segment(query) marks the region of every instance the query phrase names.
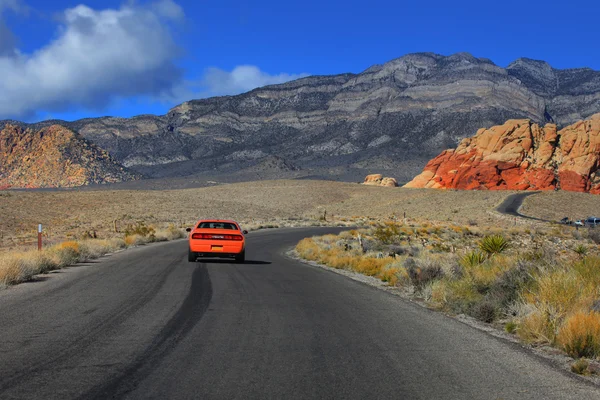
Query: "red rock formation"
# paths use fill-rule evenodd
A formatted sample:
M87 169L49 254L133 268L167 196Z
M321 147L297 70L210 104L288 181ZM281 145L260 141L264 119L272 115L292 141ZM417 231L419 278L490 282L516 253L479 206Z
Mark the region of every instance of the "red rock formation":
M558 189L583 192L600 193L600 114L596 114L588 120L578 122L557 132L556 124L549 124L543 127L526 120L509 120L503 125L485 129L480 129L474 137L464 139L455 150L446 150L427 164L423 171L404 187L506 190L551 190Z
M17 126L7 125L0 133L0 189L11 188L70 187L98 183L118 182L138 178L135 174L131 173L111 158L106 151L87 141L77 134L64 127L57 125L50 126L37 131L29 129L25 130Z

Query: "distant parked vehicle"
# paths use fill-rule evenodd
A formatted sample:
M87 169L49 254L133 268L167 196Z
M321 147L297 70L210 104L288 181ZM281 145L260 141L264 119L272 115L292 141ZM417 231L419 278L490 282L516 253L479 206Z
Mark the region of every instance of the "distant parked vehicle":
M569 217L564 217L564 218L560 220L560 223L564 224L569 225L573 224L573 221L570 220Z
M575 227L584 226L584 222L580 220L576 220L578 221L573 221L573 225L577 226Z
M585 225L587 226L594 227L598 225L600 225L600 218L596 217L588 217L584 222Z

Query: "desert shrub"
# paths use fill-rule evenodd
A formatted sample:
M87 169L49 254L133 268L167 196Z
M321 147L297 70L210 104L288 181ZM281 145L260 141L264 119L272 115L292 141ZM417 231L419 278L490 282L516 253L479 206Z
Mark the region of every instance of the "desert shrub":
M408 255L411 257L417 257L419 256L421 252L421 248L417 246L410 246L408 249Z
M390 244L395 243L398 239L401 233L400 226L396 224L392 223L388 223L383 226L379 226L375 229L373 233L373 237L378 241L384 244Z
M593 228L588 230L588 238L594 242L596 244L600 244L600 229L597 229Z
M155 235L155 231L154 227L148 226L142 221L138 221L133 223L129 223L123 232L126 237L129 236L133 237L134 236L150 237Z
M533 307L533 311L522 317L519 320L517 332L518 336L527 343L554 343L556 333L555 328L555 321L550 314L546 314L538 309Z
M558 264L556 264L557 254L555 249L547 245L543 245L539 247L527 252L521 254L521 258L526 261L533 262L540 266L554 267Z
M561 328L557 337L557 341L567 353L573 357L586 357L593 358L600 355L600 313L593 312L579 312L569 317Z
M372 258L366 257L361 257L356 264L353 265L353 269L357 272L361 273L368 276L374 276L378 275L381 271L390 261L383 259Z
M578 244L573 250L575 253L581 257L583 257L587 254L588 250L587 246L583 245L584 244Z
M562 324L566 316L573 310L589 309L594 300L595 294L597 290L595 286L583 280L579 272L573 269L558 268L554 270L542 270L536 274L534 282L527 292L523 293L523 299L528 304L530 312L521 318L519 334L525 340L531 342L541 342L554 343L558 329Z
M582 358L577 360L571 365L571 371L577 374L582 375L586 375L589 373L588 366L589 368L589 363L586 359Z
M469 314L474 317L483 322L490 323L494 321L499 313L498 304L489 300L485 300L474 304L469 311Z
M479 251L471 251L467 253L459 260L459 263L463 266L468 267L472 267L477 266L485 262L486 258L485 254Z
M436 281L432 286L432 294L431 298L432 302L440 308L455 314L470 314L474 306L482 300L483 296L477 290L469 278L458 280L446 280Z
M313 238L305 238L298 243L295 248L299 255L304 258L312 261L316 261L319 256L320 249L315 242Z
M495 299L501 309L505 309L507 307L518 298L521 291L533 282L533 272L536 268L534 265L519 261L518 260L517 265L501 273L498 277L492 284L489 289L488 296Z
M390 283L388 285L395 286L398 281L398 277L399 269L397 268L392 268L388 266L384 268L378 273L376 277L384 282Z
M67 241L55 246L50 248L47 253L59 269L60 268L74 264L80 261L81 255L80 246L78 242L72 241Z
M366 252L373 251L378 251L382 248L380 244L373 240L363 238L362 241L362 251L366 253Z
M177 228L174 224L169 224L169 226L165 229L160 230L156 232L155 236L157 241L166 241L179 239L185 237L185 233L182 230Z
M480 250L487 254L489 256L502 253L504 251L508 248L509 244L508 240L501 235L489 235L484 237L481 241L479 245Z
M31 268L29 264L21 254L13 254L11 255L5 255L0 258L0 284L5 286L29 280L35 274L35 270Z
M417 290L421 290L425 286L435 280L442 278L444 275L441 265L434 261L430 260L417 263L418 262L410 263L405 261L404 265L411 283Z
M508 321L504 326L504 330L508 333L512 334L516 332L518 326L516 322L512 321Z
M387 254L391 256L394 255L399 255L399 256L407 254L409 252L409 248L405 246L399 245L389 245L384 248L384 249Z
M573 264L573 270L577 272L581 278L582 282L595 286L596 288L600 288L600 257L594 256L596 257L586 257L579 261Z

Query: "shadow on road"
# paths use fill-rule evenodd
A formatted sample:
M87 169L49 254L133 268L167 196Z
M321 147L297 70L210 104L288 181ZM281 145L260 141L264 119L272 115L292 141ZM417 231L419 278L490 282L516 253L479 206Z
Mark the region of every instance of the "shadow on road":
M236 264L236 262L232 260L224 259L200 259L196 262L200 262L208 264ZM268 265L273 263L267 261L251 260L246 260L246 261L242 263L238 263L241 265L243 264L250 265Z

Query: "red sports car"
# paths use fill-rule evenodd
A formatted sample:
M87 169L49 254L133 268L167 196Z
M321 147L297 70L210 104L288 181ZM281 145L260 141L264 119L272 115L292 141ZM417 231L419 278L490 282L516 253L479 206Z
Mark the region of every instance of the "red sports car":
M194 228L186 228L189 233L189 247L188 258L189 262L196 262L197 258L204 257L235 258L235 262L242 263L245 261L245 235L249 232L242 230L237 222L230 220L210 220L201 220L197 222Z

